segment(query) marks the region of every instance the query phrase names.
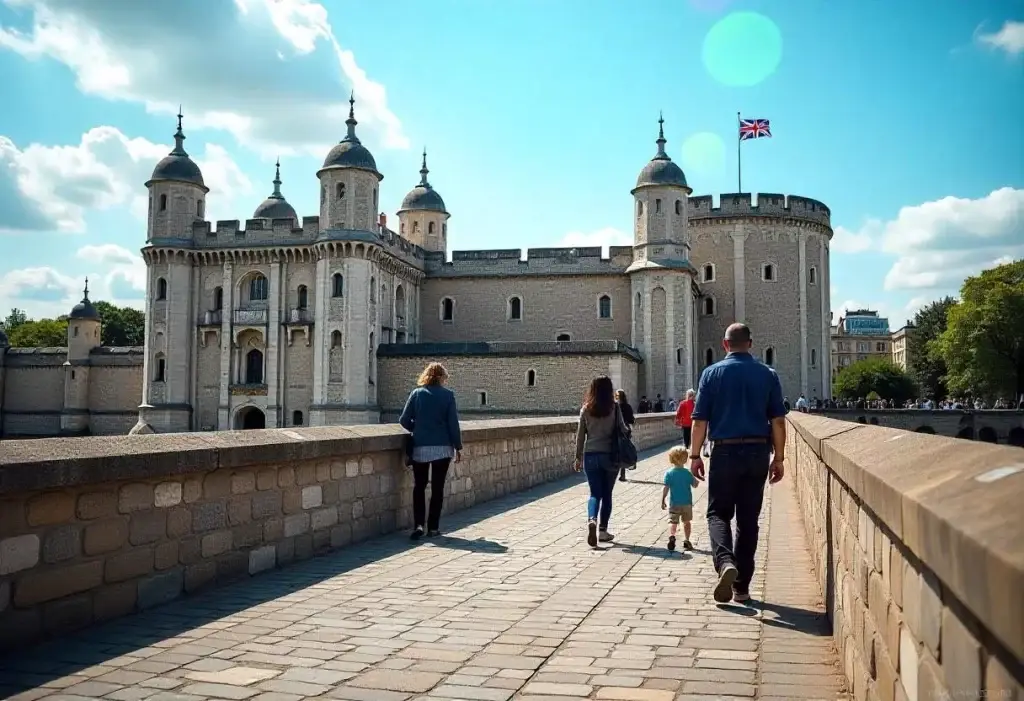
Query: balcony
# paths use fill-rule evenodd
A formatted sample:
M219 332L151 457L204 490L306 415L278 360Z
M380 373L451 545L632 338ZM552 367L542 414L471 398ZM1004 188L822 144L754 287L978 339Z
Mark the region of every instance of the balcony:
M234 310L233 319L234 324L241 325L268 325L268 311L265 307L261 309L238 309Z
M313 315L312 310L305 308L296 308L288 310L283 313L283 323L287 325L311 325L313 322Z
M232 396L267 396L268 392L268 385L263 383L234 383L229 386L229 391Z
M209 310L202 313L197 324L200 326L221 326L223 314L222 310Z

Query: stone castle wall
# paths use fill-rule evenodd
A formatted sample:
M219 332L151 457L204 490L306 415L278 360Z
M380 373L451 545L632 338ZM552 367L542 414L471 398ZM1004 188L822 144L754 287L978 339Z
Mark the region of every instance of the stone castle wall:
M1024 446L1024 412L1009 410L961 411L889 410L830 409L826 410L813 410L812 414L862 424L872 424L909 431L970 439L989 440L993 435L998 442Z
M1004 446L975 444L965 451L963 441L872 426L859 426L819 416L792 413L787 448L787 478L795 481L807 536L843 668L857 699L1024 699L1024 545L1024 519L1019 518L1024 482L1019 449Z
M154 606L213 585L248 576L410 525L412 479L402 460L405 432L395 425L353 427L294 428L240 433L204 433L6 442L0 454L0 647L12 647ZM464 457L450 472L445 487L447 513L572 474L575 418L548 418L463 423ZM634 436L639 447L653 447L678 437L671 414L640 416Z

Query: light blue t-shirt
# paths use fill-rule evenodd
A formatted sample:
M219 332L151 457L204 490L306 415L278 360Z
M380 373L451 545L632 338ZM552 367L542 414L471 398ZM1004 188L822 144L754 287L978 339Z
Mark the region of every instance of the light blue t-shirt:
M697 481L689 470L683 467L669 469L665 475L664 484L669 487L670 492L669 497L669 506L685 506L693 504L692 487L697 485Z

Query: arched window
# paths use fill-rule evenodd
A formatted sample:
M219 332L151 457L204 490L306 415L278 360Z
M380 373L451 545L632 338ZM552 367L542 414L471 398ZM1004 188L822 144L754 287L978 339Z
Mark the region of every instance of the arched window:
M246 384L262 384L264 373L263 363L264 359L263 353L257 349L252 349L246 355L246 369L245 378Z
M260 274L258 274L251 278L249 285L249 297L250 301L266 301L268 297L268 283L267 278Z
M676 352L676 361L677 365L681 365L682 363L682 349L677 347Z
M156 300L166 300L168 287L167 282L165 278L160 277L157 281Z
M599 318L604 319L610 319L612 315L612 301L609 295L603 295L599 297L598 304Z
M447 224L445 223L443 224L442 225L442 235L445 236L446 236L447 232Z
M712 297L704 297L703 300L703 308L704 314L710 316L715 314L715 299Z
M79 329L76 325L73 329L73 335L74 337L78 337L79 333Z
M373 207L374 211L376 211L378 207L378 192L376 188L374 188L373 193Z
M660 198L656 198L655 203L655 209L656 213L661 213L662 209L661 204L661 200Z
M529 369L526 374L526 382L527 386L532 387L536 385L536 371L532 369Z
M219 311L223 309L223 288L218 286L214 289L213 300L213 310Z
M338 330L334 330L331 335L331 349L340 348L342 344L342 333Z
M155 382L165 382L166 378L166 361L162 354L158 354L155 359L155 365L156 365L153 378Z
M400 234L403 234L404 236L405 230L405 224L404 222L400 222Z
M509 299L508 304L508 319L510 320L517 321L522 319L522 301L520 297L516 296Z
M776 272L775 267L772 263L767 263L762 266L762 281L776 281Z
M816 349L811 349L810 353L810 357L811 365L812 367L816 366L817 360L817 354Z
M325 184L321 188L320 199L322 205L326 200L326 195L327 189Z
M705 366L709 366L715 363L714 356L714 350L711 348L707 348L705 352Z
M336 199L340 200L344 198L346 188L344 183L340 182L336 184Z
M637 205L637 216L638 218L642 216L643 214L643 202L638 200Z
M816 267L812 266L809 270L808 278L809 284L813 285L817 283L817 272Z
M368 363L369 379L369 384L374 384L374 360L376 352L374 332L370 332L369 337Z
M682 209L681 200L676 199L675 204L675 214L677 215L681 215L682 213Z
M202 218L204 217L205 211L204 200L200 199L197 202L197 206L196 211L197 217Z
M433 234L435 230L435 223L433 222L429 222L428 225L428 234Z
M708 263L702 266L702 282L706 283L715 281L715 268L714 264Z
M557 343L558 342L570 342L571 339L569 334L568 334L562 333L564 334L559 334L556 338Z
M406 313L406 299L404 287L400 284L395 287L395 312L397 320L400 324L405 321Z
M160 208L159 206L160 211L165 211L167 208L167 204L168 200L166 194L161 194L160 197Z
M412 233L419 233L419 222L415 220L412 224Z
M441 301L441 320L444 322L453 322L454 318L454 300L446 297Z
M299 285L297 292L297 305L298 309L303 310L307 309L308 305L308 291L306 285Z
M771 346L764 349L764 363L770 366L774 366L775 358L774 350Z
M302 411L295 410L297 411L293 411L292 420L292 426L302 426L304 418Z
M637 311L640 311L642 308L642 296L640 292L637 292L635 296L635 306Z
M344 280L341 273L335 273L332 278L332 297L342 297L344 292Z
M371 276L370 281L370 285L369 294L371 303L376 303L376 287L375 278Z

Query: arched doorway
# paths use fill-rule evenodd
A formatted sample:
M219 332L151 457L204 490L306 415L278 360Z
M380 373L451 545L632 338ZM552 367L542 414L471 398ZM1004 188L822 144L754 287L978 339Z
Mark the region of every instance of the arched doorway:
M262 429L266 428L266 417L262 410L255 407L250 407L240 410L236 415L235 424L235 428L242 430Z

